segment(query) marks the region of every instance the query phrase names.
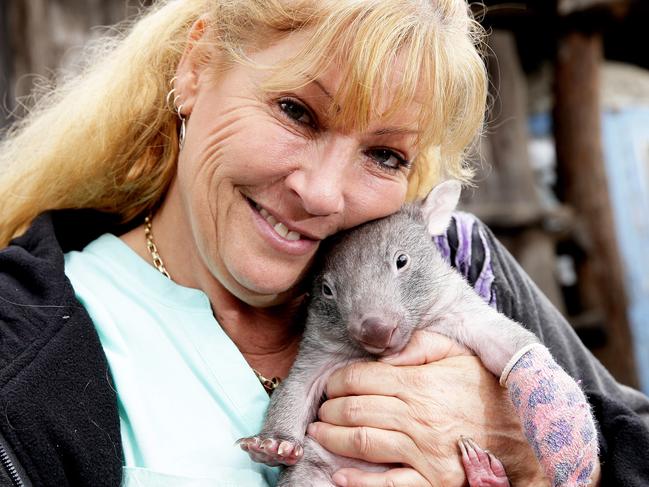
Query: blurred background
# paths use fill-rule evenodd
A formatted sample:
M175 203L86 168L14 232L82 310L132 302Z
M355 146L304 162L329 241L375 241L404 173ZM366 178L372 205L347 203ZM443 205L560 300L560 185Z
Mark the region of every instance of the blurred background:
M473 158L480 169L476 188L465 191L462 207L482 218L505 244L546 295L563 312L587 346L620 381L649 393L649 54L646 37L649 0L533 0L510 2L491 0L473 9L489 33L487 60L491 78L491 105L487 129ZM25 111L31 89L76 70L84 43L110 32L111 25L133 15L149 2L133 0L0 0L0 130Z

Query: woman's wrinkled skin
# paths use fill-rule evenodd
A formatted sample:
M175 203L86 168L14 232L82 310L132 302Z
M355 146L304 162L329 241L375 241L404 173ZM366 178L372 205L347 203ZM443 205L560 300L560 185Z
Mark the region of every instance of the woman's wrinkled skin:
M395 120L375 120L366 131L343 133L333 128L326 115L338 82L336 69L329 70L315 82L287 93L266 93L260 85L269 72L237 64L217 78L208 67L193 64L189 54L180 64L176 85L183 111L188 118L186 142L180 154L177 178L165 202L165 207L173 207L179 215L175 227L177 245L183 245L190 264L176 271L177 279L194 281L202 289L222 286L247 305L260 306L285 302L305 272L321 240L341 230L395 212L405 200L409 168L399 160L414 158L414 134L375 135L380 132L416 129L416 108L406 109ZM295 54L300 45L292 38L251 56L254 61L268 66ZM294 242L273 238L274 233L254 208L255 203L303 237Z
M300 341L299 310L302 300L299 284L322 240L338 231L395 212L405 200L409 163L416 156L417 104L405 107L392 119L373 119L366 131L338 130L327 120L332 95L340 82L335 66L305 86L288 93L267 93L259 86L268 72L239 64L217 75L193 55L193 47L203 34L204 24L199 21L193 27L187 48L178 67L175 87L187 124L187 138L179 156L177 175L152 223L157 247L174 282L206 292L218 321L252 366L266 376L287 376ZM343 470L334 478L343 486L396 486L463 485L465 481L456 444L460 432L471 435L487 447L503 437L519 448L514 457L503 454L503 461L519 458L524 466L536 463L510 410L500 404L508 403L496 380L477 360L442 337L436 337L434 346L417 338L399 364L431 363L421 367L401 367L386 363L357 364L334 373L326 389L330 399L320 408L320 421L309 430L330 451L361 459L409 465L379 475ZM269 66L298 52L300 36L293 36L252 55L253 60ZM258 205L301 236L297 242L279 238L258 211ZM143 237L142 226L121 237L146 260L150 260ZM379 114L390 103L389 89L383 100L377 100ZM397 64L393 76L395 87L400 77ZM430 350L423 360L420 351Z

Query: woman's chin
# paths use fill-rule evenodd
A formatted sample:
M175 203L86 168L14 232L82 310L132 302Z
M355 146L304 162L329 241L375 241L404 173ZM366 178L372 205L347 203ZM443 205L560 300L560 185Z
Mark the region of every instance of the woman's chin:
M232 294L242 301L252 306L259 307L267 307L282 304L304 293L303 286L300 285L300 276L288 276L284 279L275 279L271 282L264 280L257 280L250 278L245 280L241 279L237 279L237 284L234 289L229 289Z
M291 302L294 298L300 294L296 289L290 289L285 291L276 293L260 293L247 291L241 293L236 297L247 304L256 308L266 308L285 304Z

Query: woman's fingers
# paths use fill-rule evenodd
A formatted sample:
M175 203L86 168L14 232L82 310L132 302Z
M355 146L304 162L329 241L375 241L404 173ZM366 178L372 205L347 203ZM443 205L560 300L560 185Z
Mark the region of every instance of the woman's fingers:
M391 431L369 427L343 427L320 422L309 424L307 432L323 447L333 453L374 463L404 463L405 459L420 456L416 446L410 437L401 432Z
M462 345L451 339L443 335L425 329L414 332L409 342L403 350L397 354L381 358L380 361L394 365L421 365L438 361L449 357L461 355L472 355L471 351Z
M460 487L463 483L465 478L457 454L451 459L438 459L422 451L409 436L401 432L368 427L341 427L319 422L310 424L307 431L319 444L332 453L373 463L406 465L415 470L422 479L427 479L428 483L422 484L428 486ZM383 477L377 476L375 481L390 481L391 477ZM369 485L384 485L371 483ZM411 485L406 483L397 485ZM368 482L375 479L369 478Z
M321 421L334 425L343 426L365 426L390 430L408 431L410 417L407 406L401 399L389 396L378 396L347 396L331 399L324 402L319 409L318 416Z
M377 362L358 362L337 370L328 379L325 392L328 398L333 398L352 395L374 395L397 396L402 392L404 386L397 368L390 365Z
M398 463L413 468L433 486L456 487L462 486L466 480L456 442L461 435L470 435L480 439L482 443L499 452L505 465L517 463L519 458L527 458L527 450L532 451L522 434L519 421L507 396L507 391L500 386L497 379L483 367L476 356L455 356L456 349L445 348L442 353L450 355L446 359L420 366L395 366L385 363L361 363L353 364L333 373L328 382L327 394L330 399L321 405L320 420L310 431L317 441L330 451L345 456L379 463Z
M367 472L356 469L347 468L337 471L333 476L333 480L338 486L345 487L431 487L430 483L415 470L410 468L395 468L381 473Z
M421 330L414 333L409 343L403 351L396 355L382 358L379 362L359 362L335 371L328 380L326 390L327 397L332 398L348 395L376 395L399 396L405 390L407 392L412 386L405 370L393 367L395 365L419 365L433 363L441 360L464 355L472 355L471 351L454 341L440 334L425 330Z

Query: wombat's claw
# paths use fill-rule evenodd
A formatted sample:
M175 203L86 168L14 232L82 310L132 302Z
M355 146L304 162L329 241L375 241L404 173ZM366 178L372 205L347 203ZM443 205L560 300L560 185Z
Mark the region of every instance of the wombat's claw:
M511 487L502 463L491 453L480 448L472 439L465 437L461 437L458 444L462 454L462 460L467 478L470 487Z
M250 446L252 446L256 444L259 444L260 440L258 437L248 437L244 438L241 438L235 442L235 444L240 446L241 449L247 452L249 451Z
M243 451L247 451L253 461L266 464L270 466L284 465L289 466L294 465L303 456L303 448L298 443L286 440L279 440L272 438L267 438L251 437L241 439L237 441Z

